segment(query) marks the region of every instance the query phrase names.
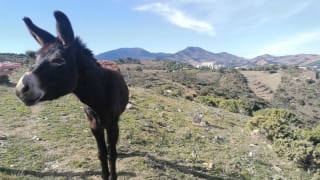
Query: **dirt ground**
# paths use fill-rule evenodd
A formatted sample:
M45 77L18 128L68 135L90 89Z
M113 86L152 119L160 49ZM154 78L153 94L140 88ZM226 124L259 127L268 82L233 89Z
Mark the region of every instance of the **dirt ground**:
M262 98L267 100L271 100L273 97L276 90L281 82L282 73L280 72L275 73L271 73L263 71L241 71L242 74L247 78L249 85L249 86L254 93L258 96Z

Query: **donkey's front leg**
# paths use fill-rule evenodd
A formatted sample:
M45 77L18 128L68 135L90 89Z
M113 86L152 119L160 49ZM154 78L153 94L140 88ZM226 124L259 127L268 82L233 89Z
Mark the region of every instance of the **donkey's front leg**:
M92 132L96 140L98 149L98 157L99 157L102 169L102 178L103 180L107 180L109 177L109 172L107 158L107 147L105 142L104 133L104 129L102 128L100 129L91 129Z

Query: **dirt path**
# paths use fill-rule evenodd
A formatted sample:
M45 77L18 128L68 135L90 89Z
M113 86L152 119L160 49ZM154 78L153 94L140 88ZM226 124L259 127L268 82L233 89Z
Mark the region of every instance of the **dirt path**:
M271 100L273 97L276 90L281 82L281 78L282 76L281 72L273 73L266 72L262 71L241 71L242 74L247 78L250 89L258 96L266 100Z

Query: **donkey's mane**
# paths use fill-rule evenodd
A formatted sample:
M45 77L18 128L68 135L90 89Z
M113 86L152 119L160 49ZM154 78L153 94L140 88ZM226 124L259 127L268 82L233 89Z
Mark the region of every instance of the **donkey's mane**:
M89 59L93 61L94 63L95 64L100 67L101 67L100 65L94 57L93 53L92 52L89 48L87 48L85 43L83 43L81 39L79 38L81 37L76 37L74 41L75 45L76 43L77 48L79 48L81 52L82 57L87 57L84 59Z
M81 39L79 38L81 37L76 37L74 41L76 42L74 43L77 43L85 54L88 56L94 57L93 56L93 54L91 50L87 48L85 43L83 43Z

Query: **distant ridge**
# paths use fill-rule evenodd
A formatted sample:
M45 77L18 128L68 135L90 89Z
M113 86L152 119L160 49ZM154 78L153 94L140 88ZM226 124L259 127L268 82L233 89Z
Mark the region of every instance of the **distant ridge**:
M213 62L217 64L223 65L227 67L246 66L266 65L275 64L298 65L305 66L320 65L320 56L312 54L304 54L281 56L275 56L267 54L262 55L251 59L248 59L224 52L216 53L211 52L199 47L188 47L173 54L167 53L153 53L141 48L121 48L109 51L96 55L96 58L99 59L116 60L120 58L133 58L143 60L168 60L182 62L190 64L195 66L204 62Z
M133 58L147 60L152 60L160 58L161 59L171 54L161 53L152 53L148 51L141 48L120 48L118 49L117 49L105 52L97 55L96 57L97 59L101 59L116 60L120 58L129 58L127 57Z

